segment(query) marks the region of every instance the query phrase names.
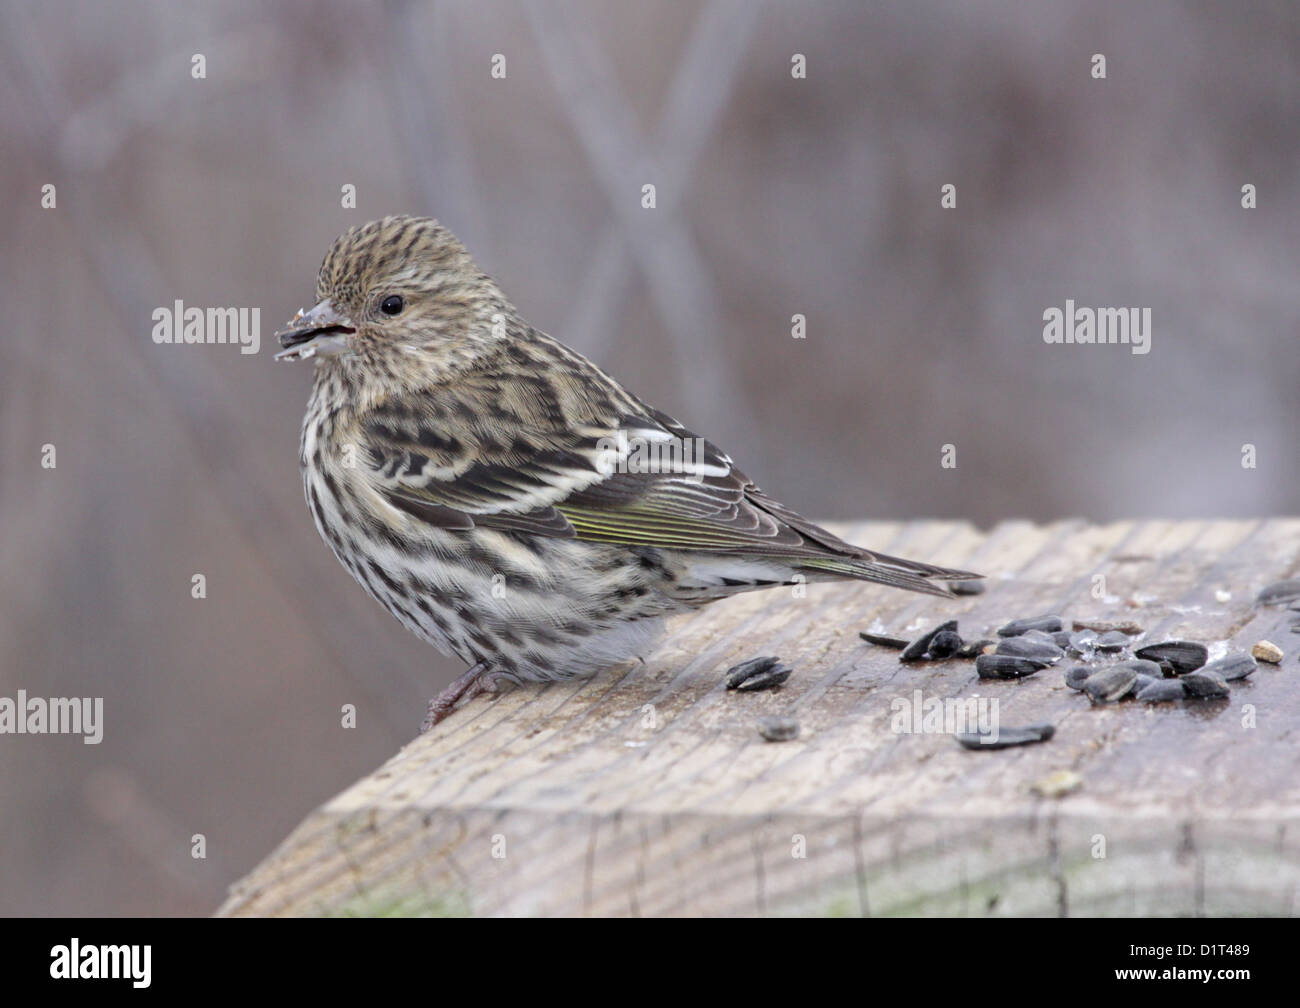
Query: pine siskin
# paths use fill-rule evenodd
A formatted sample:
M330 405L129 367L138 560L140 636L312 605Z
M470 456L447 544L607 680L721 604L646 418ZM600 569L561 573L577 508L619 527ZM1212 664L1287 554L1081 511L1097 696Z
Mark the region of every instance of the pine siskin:
M580 355L529 326L451 232L431 219L397 215L350 229L334 242L318 273L315 308L298 314L278 336L284 361L316 357L316 375L302 431L300 454L306 497L319 532L354 578L407 628L472 667L429 706L426 728L445 717L458 702L495 686L498 679L548 681L589 675L643 654L668 616L744 591L808 581L855 579L947 596L939 582L979 576L879 554L846 543L762 493L721 451L630 393Z

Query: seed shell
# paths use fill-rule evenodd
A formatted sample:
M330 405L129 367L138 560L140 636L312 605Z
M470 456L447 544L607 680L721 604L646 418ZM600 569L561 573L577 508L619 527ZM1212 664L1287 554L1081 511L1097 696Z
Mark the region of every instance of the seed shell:
M768 741L777 742L791 740L798 736L800 727L798 722L795 718L788 716L771 716L760 719L758 729L761 736Z
M927 654L933 638L941 632L956 632L958 625L957 620L951 620L937 626L908 644L900 656L900 661L909 662L923 660Z
M1094 704L1115 703L1129 694L1137 682L1138 672L1125 665L1116 665L1093 673L1083 684L1083 690Z
M1273 583L1262 589L1257 595L1256 602L1261 605L1276 605L1300 599L1300 579L1291 579Z
M996 646L997 642L988 638L963 643L956 653L956 657L963 658L973 658L985 653L991 653Z
M727 670L726 677L726 689L737 689L747 680L753 676L767 672L779 663L780 659L774 656L765 656L752 659L738 664Z
M1194 671L1202 667L1208 659L1208 649L1204 644L1189 641L1175 640L1147 645L1138 649L1134 653L1138 658L1161 662L1168 662L1174 673L1179 675Z
M749 677L735 687L737 691L745 692L762 690L774 688L784 683L790 676L793 670L789 667L781 665L777 665Z
M1051 634L1063 629L1063 620L1057 615L1044 615L1035 618L1013 620L997 630L997 634L1002 637L1011 637L1018 636L1029 630L1037 629Z
M1204 666L1200 671L1204 673L1214 673L1219 675L1226 681L1230 682L1244 679L1253 673L1258 667L1255 659L1250 655L1243 652L1226 656Z
M1094 673L1094 669L1084 666L1075 666L1065 673L1065 679L1066 685L1073 689L1081 691L1086 680Z
M1223 678L1219 674L1200 671L1185 674L1179 678L1188 696L1198 698L1212 698L1229 696L1229 688Z
M995 733L964 732L955 734L957 741L965 748L979 750L992 750L1047 741L1053 737L1055 729L1051 724L1043 723L1020 727L1001 728Z
M1128 636L1119 630L1110 630L1105 632L1098 637L1095 646L1097 650L1110 653L1123 651L1128 647L1130 642Z
M1043 643L1023 637L1004 638L998 645L995 654L1027 658L1041 661L1046 666L1059 661L1064 655L1063 651L1051 643Z
M950 631L941 631L932 637L927 653L928 657L932 660L942 660L954 656L962 645L962 640L956 632Z
M1180 700L1186 696L1186 692L1183 678L1153 680L1145 687L1138 692L1136 698L1139 702L1152 703Z
M901 650L907 647L909 640L884 635L880 635L867 632L860 632L859 635L862 640L875 645L897 649Z
M1023 678L1034 674L1047 666L1047 663L1040 660L1016 656L995 654L984 654L976 657L976 668L980 679L1014 679Z

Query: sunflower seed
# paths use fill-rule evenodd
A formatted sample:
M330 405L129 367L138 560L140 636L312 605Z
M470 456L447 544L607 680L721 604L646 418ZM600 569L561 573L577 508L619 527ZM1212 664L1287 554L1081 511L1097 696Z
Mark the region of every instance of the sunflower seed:
M1063 622L1059 616L1051 615L1045 615L1036 618L1013 620L997 630L997 634L1002 637L1011 637L1018 636L1032 629L1053 633L1063 628Z
M1162 663L1167 662L1172 668L1174 674L1182 675L1200 668L1208 661L1208 650L1205 645L1195 642L1176 640L1147 645L1134 651L1136 657Z
M997 654L982 654L976 658L976 668L980 679L1017 679L1032 675L1046 667L1047 663L1040 660L1023 657Z
M860 638L869 643L880 646L898 649L905 649L909 642L905 639L898 638L866 632L859 632Z
M929 650L930 644L935 636L943 632L956 632L958 624L955 619L941 624L909 643L900 656L900 661L905 662L919 661L924 659Z
M962 647L962 641L959 635L952 631L941 631L932 637L927 653L928 657L932 660L942 660L953 656Z
M996 647L997 642L990 639L981 639L974 641L968 641L962 644L956 653L956 657L963 658L972 658L985 653L992 653L992 649Z
M1129 646L1129 639L1126 634L1118 630L1110 630L1101 634L1096 643L1096 649L1103 652L1111 653L1123 651Z
M1082 690L1084 682L1096 671L1086 666L1075 666L1065 673L1065 681L1066 685L1075 690Z
M1064 656L1064 652L1051 643L1042 643L1022 637L1012 637L1003 639L998 645L995 654L1034 659L1042 662L1044 667L1054 663Z
M1083 690L1094 704L1110 703L1116 702L1129 694L1137 682L1138 673L1133 669L1120 664L1093 673L1083 684Z
M758 723L758 731L763 738L769 741L775 742L791 740L797 737L799 733L799 723L795 718L787 716L769 716L761 719Z
M1291 579L1273 583L1262 589L1257 596L1256 603L1262 605L1274 605L1292 601L1300 598L1300 579Z
M1278 664L1284 659L1284 652L1275 644L1267 640L1262 640L1254 645L1251 652L1252 656L1261 661Z
M745 692L762 690L774 688L784 683L790 676L793 670L789 667L781 665L776 666L749 677L735 687L739 691Z
M1050 635L1055 646L1063 650L1069 647L1072 633L1066 630L1062 630Z
M1085 630L1072 633L1069 635L1067 647L1070 652L1081 657L1090 657L1096 649L1098 637L1095 631Z
M1229 695L1229 688L1223 678L1219 674L1201 671L1184 674L1179 679L1189 697L1204 698L1224 697Z
M1165 680L1149 675L1139 673L1137 679L1131 692L1134 696L1140 695L1141 691L1150 685Z
M1013 640L1031 641L1052 646L1057 647L1055 635L1041 630L1031 629L1022 634L1006 639Z
M955 594L960 596L975 595L982 594L986 588L985 580L981 579L979 580L953 581L948 583L950 590Z
M1184 699L1186 692L1183 679L1176 678L1174 679L1159 679L1153 680L1138 692L1136 698L1139 702L1148 703L1154 703Z
M1100 633L1116 632L1128 635L1136 635L1143 632L1143 628L1138 624L1132 621L1111 621L1097 619L1099 620L1074 620L1072 624L1074 630L1090 629Z
M994 732L983 733L975 732L961 732L956 734L957 741L965 748L980 750L992 750L1047 741L1054 736L1054 725L1043 723L1020 727L1000 728Z
M772 656L765 656L737 664L728 670L726 676L726 689L737 689L747 680L754 676L766 673L779 663L780 658Z
M1077 790L1083 785L1083 777L1074 771L1066 770L1059 770L1034 782L1031 786L1032 791L1044 797L1053 798L1058 798Z
M1234 681L1244 679L1253 673L1258 667L1254 657L1245 653L1237 653L1222 658L1203 667L1200 671L1204 673L1212 673L1220 675L1225 681Z
M1153 679L1162 679L1162 668L1158 663L1143 659L1131 659L1118 664L1123 667L1130 668L1140 676L1146 676Z

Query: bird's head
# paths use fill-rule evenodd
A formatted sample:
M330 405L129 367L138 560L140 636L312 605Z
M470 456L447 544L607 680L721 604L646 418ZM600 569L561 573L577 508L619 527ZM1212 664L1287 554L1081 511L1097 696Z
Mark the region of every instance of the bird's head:
M349 229L333 243L319 270L313 308L298 313L276 336L284 350L276 355L277 361L312 358L352 386L359 399L372 400L404 388L415 389L451 379L510 338L517 315L494 282L480 270L459 240L434 219L408 216L391 216Z

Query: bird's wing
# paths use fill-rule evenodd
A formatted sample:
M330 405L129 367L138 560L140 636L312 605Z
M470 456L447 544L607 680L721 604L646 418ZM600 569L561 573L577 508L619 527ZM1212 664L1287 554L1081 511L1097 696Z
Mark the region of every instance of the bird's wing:
M448 529L491 528L617 544L792 557L869 556L770 500L718 449L659 411L646 406L614 423L554 424L505 435L465 418L456 427L466 434L454 437L438 427L438 410L423 411L408 404L374 409L361 424L364 458L373 482L393 506L426 523Z

